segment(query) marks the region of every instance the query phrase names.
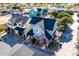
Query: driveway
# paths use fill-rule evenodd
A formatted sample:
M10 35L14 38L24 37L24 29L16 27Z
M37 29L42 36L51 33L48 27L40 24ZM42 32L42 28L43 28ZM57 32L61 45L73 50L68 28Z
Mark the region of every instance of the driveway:
M3 42L0 42L0 56L8 56L10 52L11 48L9 45Z

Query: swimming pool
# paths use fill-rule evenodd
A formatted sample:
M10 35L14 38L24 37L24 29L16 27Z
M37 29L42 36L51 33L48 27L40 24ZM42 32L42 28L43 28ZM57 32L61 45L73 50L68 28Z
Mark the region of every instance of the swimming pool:
M14 36L7 34L7 35L3 37L3 42L5 42L6 43L12 47L16 44L21 44L22 42L19 37Z

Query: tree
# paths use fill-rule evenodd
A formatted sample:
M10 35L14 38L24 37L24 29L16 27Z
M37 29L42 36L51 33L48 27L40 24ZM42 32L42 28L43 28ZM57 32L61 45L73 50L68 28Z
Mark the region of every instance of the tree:
M71 18L71 15L69 13L65 12L62 12L58 13L57 17L59 18L66 17L64 16L69 17Z
M60 31L64 31L64 29L65 29L63 25L59 25L58 27L57 25L57 30Z
M48 48L54 48L58 46L60 42L59 40L61 40L57 37L55 38L54 38L50 44L49 43Z
M65 26L66 27L71 24L73 24L73 22L74 22L72 18L67 16L65 16L61 18L58 22L60 24Z
M70 13L68 14L73 15L73 12L71 11L67 11L67 13Z
M73 5L66 5L63 7L70 9L74 7Z
M53 16L56 18L57 18L58 12L56 11L54 11L50 14Z
M22 11L25 9L25 5L23 4L13 4L15 5L11 8L16 9L18 9L21 13L22 15Z

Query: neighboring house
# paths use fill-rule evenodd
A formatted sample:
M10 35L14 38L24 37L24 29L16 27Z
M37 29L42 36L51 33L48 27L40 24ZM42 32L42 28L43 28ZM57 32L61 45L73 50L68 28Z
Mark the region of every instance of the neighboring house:
M56 30L57 23L55 19L44 18L38 17L33 17L30 22L30 31L26 34L34 37L39 37L39 39L44 38L48 39L48 43L49 45L49 41L50 43L53 38L55 34Z
M9 28L19 32L23 32L25 28L25 23L27 22L28 18L29 17L18 14L14 14L11 16L13 16L11 20L10 19L10 23L7 24Z
M29 12L29 15L31 18L37 16L47 15L48 13L48 8L33 8L35 9L31 9Z

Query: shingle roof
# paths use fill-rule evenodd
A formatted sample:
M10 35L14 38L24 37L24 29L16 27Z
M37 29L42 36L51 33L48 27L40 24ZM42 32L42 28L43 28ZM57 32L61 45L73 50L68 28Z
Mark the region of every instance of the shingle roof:
M44 34L50 42L51 38L52 40L52 37L55 33L56 32L53 33L52 31L56 21L55 19L44 18L38 17L33 17L30 22L30 24L37 25L38 24L39 27L40 25L37 23L40 23L41 22L42 23L41 21L45 22L42 24L41 25L44 25L44 30L43 28L44 32L46 34ZM32 33L31 32L33 33L33 31L29 30L31 31L27 33ZM52 36L50 32L48 32L48 30L52 32L52 34ZM30 35L32 34L28 34ZM40 28L42 29L41 27Z
M12 18L15 18L16 16L15 22L17 23L22 21L22 24L25 24L28 18L29 17L18 14L14 14L12 15L13 17ZM14 20L15 19L13 19L13 20Z
M45 29L50 30L52 30L54 25L56 21L55 19L44 18L38 17L33 17L31 21L30 20L30 24L34 24L34 25L41 21L42 20L44 20L44 25Z

